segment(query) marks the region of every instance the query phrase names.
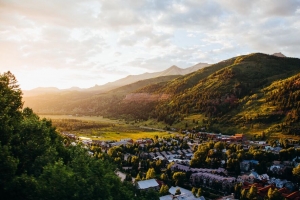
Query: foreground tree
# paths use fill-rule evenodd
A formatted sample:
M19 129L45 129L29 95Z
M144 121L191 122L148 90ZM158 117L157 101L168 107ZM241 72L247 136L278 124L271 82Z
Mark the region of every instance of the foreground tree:
M60 199L117 199L133 200L140 199L134 196L134 190L133 186L126 183L122 183L114 173L115 166L107 160L105 161L92 157L88 156L87 150L78 146L64 146L63 139L55 130L51 122L45 119L41 119L28 108L22 109L22 102L21 91L18 86L15 77L9 72L0 75L0 173L0 193L1 199L49 200Z

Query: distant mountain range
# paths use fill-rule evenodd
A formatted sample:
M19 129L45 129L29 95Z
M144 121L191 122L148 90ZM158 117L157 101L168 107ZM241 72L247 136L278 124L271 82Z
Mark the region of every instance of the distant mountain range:
M193 72L205 67L209 66L211 64L203 63L199 63L195 65L184 69L178 67L174 65L163 71L156 72L152 73L146 73L138 75L130 75L126 77L113 82L110 82L103 85L96 85L93 87L87 89L83 89L78 87L74 87L67 89L59 89L55 87L41 87L30 90L23 90L23 95L26 96L35 96L43 94L56 93L68 91L77 91L92 92L92 91L100 93L109 91L113 89L127 85L142 80L158 77L176 75L185 75Z

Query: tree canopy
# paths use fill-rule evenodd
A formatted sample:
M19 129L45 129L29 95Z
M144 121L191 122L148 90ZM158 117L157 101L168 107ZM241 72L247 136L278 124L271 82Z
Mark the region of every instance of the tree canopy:
M125 182L121 182L114 172L115 167L106 160L104 161L95 157L88 156L87 150L79 146L65 146L63 142L64 140L56 131L51 122L45 119L41 119L29 108L22 109L23 105L22 98L22 93L13 74L9 72L0 74L0 172L0 193L1 199L88 199L136 199L134 192L133 186Z

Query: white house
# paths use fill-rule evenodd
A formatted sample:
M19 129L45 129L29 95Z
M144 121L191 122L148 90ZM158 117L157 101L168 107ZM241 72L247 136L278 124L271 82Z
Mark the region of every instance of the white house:
M136 185L137 187L137 189L144 190L152 189L159 190L159 186L158 182L154 179L148 179L150 180L146 180L138 181Z

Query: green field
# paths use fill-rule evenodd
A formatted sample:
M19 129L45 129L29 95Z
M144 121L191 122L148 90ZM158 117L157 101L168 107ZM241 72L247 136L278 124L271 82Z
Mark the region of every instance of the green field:
M53 121L54 127L57 123L56 122L63 119L67 119L76 120L72 125L76 125L76 123L80 124L82 120L83 121L90 123L101 125L104 123L105 127L97 128L83 128L70 130L66 130L66 127L56 126L58 131L66 131L74 133L78 136L88 137L92 139L99 140L116 140L118 141L123 138L130 138L135 140L141 138L152 138L156 135L160 137L169 137L173 135L173 134L166 131L162 131L152 130L151 128L147 129L139 127L139 124L132 122L130 123L123 120L114 120L106 118L93 116L83 116L61 115L40 115L41 118L51 119Z
M120 120L114 120L106 118L104 118L101 116L83 116L67 115L38 115L42 118L51 119L72 119L83 120L99 122L106 123L114 123L112 124L119 123L124 123L124 121Z

